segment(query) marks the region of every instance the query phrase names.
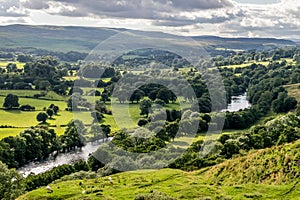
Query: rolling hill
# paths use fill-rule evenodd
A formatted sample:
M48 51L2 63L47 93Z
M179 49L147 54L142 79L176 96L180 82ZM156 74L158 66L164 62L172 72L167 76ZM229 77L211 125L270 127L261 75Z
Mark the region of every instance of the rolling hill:
M159 195L163 199L274 199L299 199L300 192L299 179L300 171L297 162L300 158L300 141L297 142L281 146L251 152L247 155L229 160L215 166L192 172L186 172L172 169L148 170L120 173L111 176L114 183L109 182L108 177L82 180L72 180L71 176L63 178L50 185L54 192L49 194L44 187L30 192L20 197L19 200L29 200L40 199L44 200L57 199L145 199L157 199Z
M0 50L5 50L9 51L14 50L29 52L37 49L41 49L49 51L53 51L66 52L70 51L85 52L89 52L102 41L122 31L126 31L127 29L104 28L71 26L42 26L20 25L9 25L7 26L0 26L0 41L1 45ZM213 36L196 36L191 38L193 39L207 45L208 49L214 49L218 48L247 50L252 49L269 49L277 46L296 45L296 43L290 40L286 40L270 38L224 38Z

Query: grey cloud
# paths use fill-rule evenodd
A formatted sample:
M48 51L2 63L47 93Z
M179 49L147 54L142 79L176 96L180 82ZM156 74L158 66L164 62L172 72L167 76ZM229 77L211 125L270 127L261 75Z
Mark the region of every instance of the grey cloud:
M198 0L190 1L176 0L172 0L173 5L177 8L181 8L187 10L204 9L209 9L222 8L226 6L232 6L232 5L229 1L225 0L219 0L221 1L213 0Z
M229 0L184 0L186 1L178 0L52 0L52 2L61 3L75 8L72 15L69 10L68 12L63 10L57 14L63 15L67 15L80 16L84 15L87 16L91 15L111 17L130 18L155 19L162 15L162 13L172 13L176 14L176 12L181 11L201 10L208 9L212 9L221 8L229 6L233 6ZM35 0L32 3L28 1L28 5L24 4L24 5L31 9L42 8L47 8L41 1ZM48 1L42 1L47 3Z
M2 23L9 23L7 24L14 23L21 24L26 23L26 20L23 18L15 18L13 19L3 20Z
M174 27L185 26L190 25L207 23L211 24L215 24L222 23L226 21L231 20L237 17L236 15L231 14L226 17L214 16L210 18L202 18L200 17L192 20L178 19L173 18L166 20L157 20L152 23L153 25L158 26L167 26Z
M222 27L223 27L219 32L222 34L228 34L234 36L241 36L248 37L248 33L251 32L262 37L267 37L284 38L291 39L291 37L299 38L300 28L291 24L285 23L280 23L277 25L273 27L267 27L269 28L262 27L242 26L241 26L239 22L234 22L232 23L228 23L223 25ZM284 27L285 28L280 28L280 26Z
M17 9L21 6L19 6L19 1L17 0L0 0L0 16L9 17L19 17L26 16L29 14L24 11L25 12L19 12L21 11Z
M21 3L21 5L27 8L32 9L45 9L49 8L49 6L48 1L38 0L28 0L26 1Z

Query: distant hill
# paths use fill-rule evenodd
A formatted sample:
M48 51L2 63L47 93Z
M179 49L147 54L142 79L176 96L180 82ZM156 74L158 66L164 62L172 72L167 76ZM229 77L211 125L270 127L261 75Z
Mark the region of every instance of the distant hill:
M295 46L297 45L295 41L283 39L267 38L225 38L214 36L194 36L193 39L199 41L204 41L209 43L213 46L217 48L234 49L245 50L249 50L253 49L260 50L269 49L280 46Z
M43 49L49 51L55 51L66 52L71 51L84 52L88 52L101 42L111 36L127 29L104 28L90 27L66 26L41 26L19 25L9 25L7 26L0 26L0 50L4 50L17 49L21 51L29 51L33 49ZM257 49L269 49L277 46L296 45L296 43L290 40L286 40L269 38L224 38L213 36L196 36L192 37L194 40L203 42L202 44L207 45L207 49L213 50L218 48L231 50L234 49L244 50Z

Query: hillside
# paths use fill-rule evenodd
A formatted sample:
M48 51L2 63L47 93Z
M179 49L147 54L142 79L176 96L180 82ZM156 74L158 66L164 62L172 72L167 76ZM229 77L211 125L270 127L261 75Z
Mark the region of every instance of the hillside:
M17 49L23 51L28 51L36 49L42 49L50 51L60 51L65 52L69 51L88 52L94 48L100 42L121 31L126 31L126 29L103 28L71 26L40 26L18 25L11 25L7 26L0 26L0 40L2 50L13 49ZM242 50L257 49L269 49L278 46L295 45L295 42L289 40L285 40L269 38L224 38L212 36L196 36L192 39L204 43L213 48L238 49Z
M185 172L178 170L170 169L137 171L133 172L124 172L111 176L114 184L110 184L107 177L85 180L80 180L58 181L54 184L50 185L54 192L49 194L44 187L30 192L19 198L19 200L50 199L100 199L135 199L145 199L141 197L151 196L156 199L160 196L165 196L162 199L193 199L298 199L300 193L299 180L299 168L296 163L300 157L300 140L294 143L267 149L255 151L245 156L229 160L213 167L207 168L193 172Z
M268 38L225 38L214 36L196 36L192 39L199 41L204 41L211 44L213 47L220 48L231 49L250 50L254 49L259 50L264 50L271 49L277 46L282 46L297 45L294 41L282 39Z

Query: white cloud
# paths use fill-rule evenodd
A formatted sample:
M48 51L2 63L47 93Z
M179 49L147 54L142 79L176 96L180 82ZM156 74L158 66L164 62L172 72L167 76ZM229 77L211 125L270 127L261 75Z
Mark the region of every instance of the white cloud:
M38 24L83 25L113 27L120 27L147 30L163 31L173 33L181 33L187 35L196 35L205 34L227 36L240 36L283 37L287 38L292 37L300 38L300 21L299 17L300 9L300 0L282 0L278 3L272 3L280 0L269 0L267 4L252 4L238 3L233 0L130 0L0 0L0 19L10 17L22 18L23 20ZM250 0L235 0L237 1L250 2ZM251 2L258 2L258 0L251 0Z

